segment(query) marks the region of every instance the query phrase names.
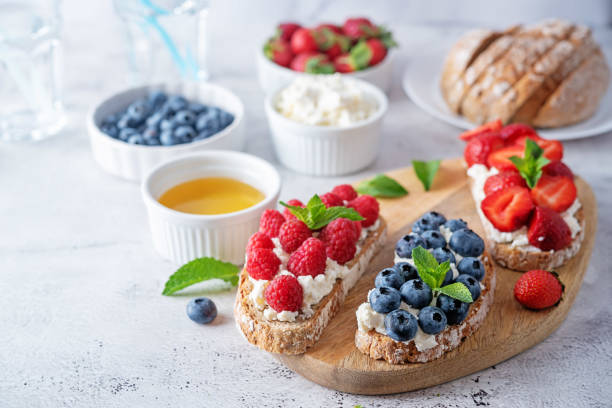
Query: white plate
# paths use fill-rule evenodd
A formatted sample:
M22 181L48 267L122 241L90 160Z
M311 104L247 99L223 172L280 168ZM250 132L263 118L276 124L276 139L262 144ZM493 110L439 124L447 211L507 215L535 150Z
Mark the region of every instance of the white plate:
M476 126L458 115L450 111L443 98L439 87L440 79L440 74L446 54L451 47L421 47L421 53L417 55L413 54L404 74L403 79L403 88L406 93L416 105L431 115L443 121L462 129L470 129ZM604 96L596 113L590 118L577 124L560 128L547 130L539 130L540 134L545 137L560 140L565 140L589 137L604 133L612 130L612 86ZM612 66L612 50L602 47L610 66Z

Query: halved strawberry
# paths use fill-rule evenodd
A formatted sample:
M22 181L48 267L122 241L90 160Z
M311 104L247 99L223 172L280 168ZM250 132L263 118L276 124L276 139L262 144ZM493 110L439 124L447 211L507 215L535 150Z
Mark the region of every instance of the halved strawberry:
M459 137L461 140L468 141L475 137L480 135L486 133L494 131L500 131L502 128L502 123L500 119L484 124L473 129L461 133Z
M544 251L559 250L568 246L571 242L571 231L568 225L558 213L550 209L537 206L530 222L528 232L528 240L530 244Z
M515 165L511 162L509 158L513 156L522 157L524 156L524 146L516 145L517 144L509 146L493 151L487 158L487 163L489 167L494 167L501 171L505 170L509 170L516 169Z
M497 132L489 132L487 133L483 133L470 139L466 145L464 151L464 157L469 167L475 164L487 164L487 157L494 151L502 147L503 147L503 141Z
M536 205L552 209L557 212L563 212L572 205L577 195L577 191L573 180L564 176L550 176L545 174L541 176L536 185L531 191L531 196Z
M517 139L515 144L524 148L526 139L529 138L536 142L540 148L544 150L543 156L547 158L552 161L560 161L563 157L563 146L561 142L554 140L543 139L538 136L528 135L529 136L524 136Z
M514 123L509 125L504 126L500 131L500 135L506 144L512 144L520 137L528 135L534 137L539 138L535 130L529 126L521 123Z
M567 165L560 161L553 161L542 168L544 174L551 176L560 176L567 177L573 180L574 176L573 172L569 168Z
M484 214L495 227L502 232L510 232L519 228L525 224L534 206L528 189L523 187L516 186L500 190L486 197L481 203L481 208Z
M484 191L486 196L490 195L497 191L503 190L514 186L527 187L526 181L524 179L516 170L507 170L503 171L498 174L488 177L484 185Z

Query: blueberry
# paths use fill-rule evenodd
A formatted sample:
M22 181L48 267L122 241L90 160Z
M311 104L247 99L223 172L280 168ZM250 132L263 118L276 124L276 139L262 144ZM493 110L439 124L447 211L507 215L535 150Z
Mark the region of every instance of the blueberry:
M469 308L469 304L465 303L442 294L437 298L436 306L440 308L445 314L449 325L453 325L461 323L467 315Z
M179 142L174 136L172 131L170 130L165 130L161 132L159 139L161 144L167 146L175 145L179 143Z
M194 129L190 126L182 125L184 126L177 127L174 131L174 137L182 143L189 143L193 138L197 136L197 135Z
M220 126L222 129L227 127L228 126L233 122L234 118L234 116L230 113L225 111L221 111L219 118Z
M171 118L167 118L162 120L161 120L159 124L160 130L164 131L165 130L174 130L177 126L178 128L178 123Z
M482 262L478 259L473 257L466 257L461 260L457 266L457 268L460 274L466 274L472 276L479 281L483 279L485 272L484 266Z
M397 243L395 247L396 254L401 258L412 258L412 251L414 248L419 246L424 247L426 246L425 242L418 234L412 233L401 238Z
M186 311L189 318L195 322L202 324L207 324L211 322L216 318L217 314L217 310L216 306L212 300L208 298L203 297L199 298L193 299L188 303Z
M460 274L455 280L455 282L459 282L464 284L467 287L471 294L473 301L476 301L479 297L481 293L480 285L477 279L470 275L464 274Z
M418 323L424 333L433 335L440 333L446 327L447 323L447 319L445 314L439 307L428 306L422 309L421 309L418 315Z
M419 278L418 273L416 268L411 264L407 262L398 262L392 267L397 270L402 277L405 282L409 280Z
M126 113L132 119L137 122L141 122L145 120L149 113L149 108L148 104L146 100L137 100L128 106Z
M168 98L166 102L166 103L169 109L175 112L179 111L187 107L188 103L188 101L183 97L179 95L174 95L169 97Z
M124 114L117 122L117 126L119 129L130 128L134 128L139 126L142 124L142 120L137 120L127 114Z
M400 307L401 301L401 297L400 293L397 289L385 287L377 288L372 290L369 296L369 301L371 306L374 311L381 313L388 313Z
M132 144L145 144L145 141L142 135L137 133L136 133L132 135L127 139L127 143Z
M184 109L175 113L174 118L177 124L182 125L193 125L196 120L196 116L193 112L189 110Z
M156 138L145 139L145 144L151 146L157 146L161 145L159 138L155 137Z
M452 232L454 232L460 229L467 228L467 224L464 220L460 219L452 219L445 222L444 226L450 230Z
M142 133L142 135L145 140L147 139L154 138L158 138L160 133L156 128L152 127L147 127Z
M435 248L432 252L432 254L438 263L442 263L446 261L448 261L451 263L456 263L456 260L454 255L449 249L445 248Z
M439 231L435 230L427 230L429 231L424 231L421 235L426 244L426 249L437 248L442 248L446 246L446 241L443 236Z
M137 134L137 132L135 129L131 128L124 128L119 131L118 138L123 141L127 141L128 140L130 136Z
M403 301L410 306L419 309L429 305L432 299L432 292L430 288L426 283L419 279L414 279L404 283L400 289L401 296Z
M207 106L198 102L192 102L188 104L187 109L191 110L193 112L197 115L207 110Z
M411 339L417 334L418 324L416 317L407 311L402 309L391 311L385 318L385 328L388 336L397 341L406 341Z
M217 132L211 129L206 129L199 132L199 133L193 140L195 141L202 140L206 139L217 133Z
M399 289L405 281L397 270L393 268L385 268L378 273L375 279L375 285L377 288L384 287L390 287L395 289Z
M161 106L165 103L167 99L167 95L162 91L156 90L158 91L152 91L148 96L148 102L150 107L154 110L161 108Z
M116 138L118 137L119 133L119 131L115 124L109 123L104 123L100 125L100 130L104 133L111 137Z
M449 241L449 244L452 250L465 257L478 257L484 252L484 241L475 233L469 229L465 228L455 231L452 235Z
M146 121L146 125L150 127L159 127L161 123L162 120L166 119L166 114L163 112L159 111L148 117Z
M196 130L201 131L205 129L212 129L216 131L220 130L221 124L218 113L217 114L216 108L211 108L205 112L201 114L197 117L196 126Z
M425 214L418 219L414 224L412 228L414 232L419 233L419 234L427 230L438 230L440 225L444 224L446 222L446 218L441 214L433 211Z

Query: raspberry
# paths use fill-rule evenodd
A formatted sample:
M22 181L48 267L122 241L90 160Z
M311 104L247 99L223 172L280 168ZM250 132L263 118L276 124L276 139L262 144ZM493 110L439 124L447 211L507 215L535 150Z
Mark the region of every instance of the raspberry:
M353 187L351 185L347 184L343 184L334 187L331 192L333 193L345 201L350 201L356 198L357 198L357 193Z
M333 240L340 236L344 237L348 237L349 241L356 243L359 238L361 229L358 232L356 225L360 225L345 218L339 218L332 221L326 226L324 227L318 238L325 242Z
M281 226L278 237L282 248L288 253L292 253L307 239L312 235L310 229L301 221L296 219L287 221Z
M267 209L263 213L260 219L260 226L259 231L265 234L270 238L277 237L281 226L285 221L285 219L279 211L275 210Z
M335 194L330 192L323 194L320 198L327 208L335 206L343 206L344 204L341 198Z
M300 276L310 275L314 277L320 274L324 273L326 265L326 257L325 244L317 238L312 237L304 241L296 251L292 253L288 261L287 269L295 275Z
M353 240L353 231L347 231L347 233L334 236L328 241L326 241L326 255L330 258L342 265L354 258L356 251L356 247L355 240Z
M288 208L285 207L283 211L283 215L287 221L288 220L297 219L291 212ZM292 199L287 202L287 204L294 206L304 207L304 205L301 201L296 199Z
M377 201L374 197L367 195L362 195L349 202L347 206L356 210L366 220L362 220L361 223L362 227L368 227L374 224L378 217L379 211L379 205Z
M357 237L357 239L358 241L361 236L362 226L360 221L351 221L353 222L353 226L356 232L355 233Z
M253 249L273 249L274 245L272 241L268 236L261 232L257 232L249 238L247 245L246 250L247 256Z
M279 275L271 281L265 290L264 295L269 306L277 312L288 311L295 312L299 310L302 304L303 298L303 290L296 277L292 275Z
M263 248L255 248L250 252L245 266L250 276L254 279L259 279L270 280L277 274L281 261L271 249Z

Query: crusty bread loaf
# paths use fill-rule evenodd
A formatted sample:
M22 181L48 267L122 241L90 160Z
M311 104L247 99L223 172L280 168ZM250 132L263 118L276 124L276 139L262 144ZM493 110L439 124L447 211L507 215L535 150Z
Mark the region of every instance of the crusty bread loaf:
M269 352L288 354L300 354L305 352L307 348L315 344L330 321L337 313L343 302L348 292L365 271L371 259L385 242L387 226L384 220L381 216L379 228L369 233L359 253L346 265L350 268L357 265L356 275L351 279L338 279L329 294L324 297L318 304L313 306L314 314L307 319L300 315L295 322L271 321L264 318L263 312L254 306L248 296L253 288L246 270L241 271L234 309L234 315L239 330L249 342Z
M587 27L572 24L559 20L547 20L541 23L521 28L513 27L494 39L488 46L466 48L463 44L470 41L458 40L446 60L443 72L452 71L456 75L443 77L441 84L442 95L452 111L461 114L474 123L482 123L499 118L503 123L520 122L542 127L558 127L578 122L592 116L607 88L610 74L606 61ZM453 68L466 60L472 61L467 67L463 67L460 76ZM578 96L580 87L586 87L588 91ZM459 59L456 55L466 55L470 58ZM580 98L578 105L573 100L576 96Z
M374 359L383 359L392 364L400 364L431 361L456 348L479 328L484 320L493 301L496 281L495 269L486 251L483 256L486 272L482 282L484 287L479 298L470 307L466 319L458 325L447 326L443 331L435 336L437 345L428 349L419 351L413 340L406 342L398 342L387 336L372 330L365 332L357 329L355 336L355 344L359 350Z

